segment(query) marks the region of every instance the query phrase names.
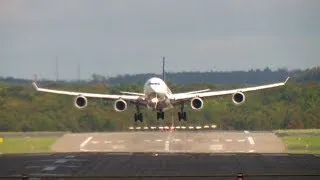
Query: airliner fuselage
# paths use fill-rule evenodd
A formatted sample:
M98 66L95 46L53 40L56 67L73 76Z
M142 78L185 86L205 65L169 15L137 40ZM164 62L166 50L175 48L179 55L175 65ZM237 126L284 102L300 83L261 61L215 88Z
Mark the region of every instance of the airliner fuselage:
M170 96L172 93L168 86L166 84L162 79L155 77L148 79L144 85L144 90L145 98L147 102L147 107L156 110L163 110L170 107Z

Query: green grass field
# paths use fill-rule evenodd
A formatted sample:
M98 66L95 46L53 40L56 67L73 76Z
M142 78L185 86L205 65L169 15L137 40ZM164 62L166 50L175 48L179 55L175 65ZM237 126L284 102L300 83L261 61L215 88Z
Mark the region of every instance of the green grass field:
M42 137L44 138L38 137L32 137L28 138L24 137L16 137L14 138L4 138L2 143L0 143L0 153L8 154L9 153L32 153L47 152L51 152L51 146L57 139L57 137Z
M287 137L283 137L283 141L286 145L289 153L303 153L320 154L320 136L285 136Z
M320 129L300 129L296 130L279 130L273 131L280 137L281 137L287 148L289 154L290 153L299 153L316 154L320 154Z

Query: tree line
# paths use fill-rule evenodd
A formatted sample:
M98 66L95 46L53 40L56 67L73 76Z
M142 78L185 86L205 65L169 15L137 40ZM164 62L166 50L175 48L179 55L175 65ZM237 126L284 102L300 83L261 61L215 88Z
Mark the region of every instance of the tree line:
M246 97L246 102L240 106L235 106L231 100L231 95L204 99L204 108L200 111L195 111L187 106L186 108L189 118L187 122L181 122L177 121L177 114L179 107L166 111L165 120L156 121L155 112L143 110L144 116L144 122L139 124L139 126L162 125L170 125L173 117L175 125L193 125L216 124L219 129L229 129L241 130L245 129L254 130L288 129L307 128L320 128L320 107L319 68L314 68L293 73L293 77L286 86L273 89L264 90L256 92L245 93ZM75 108L73 104L74 98L69 96L40 93L35 91L28 80L12 83L2 80L0 83L0 131L71 131L75 132L98 131L106 131L127 130L129 126L136 125L133 120L134 106L130 105L127 111L121 113L113 111L113 101L106 101L102 99L88 99L89 103L87 108L80 110ZM80 84L63 82L64 83L47 81L40 84L50 88L101 93L116 93L120 91L131 91L142 92L142 87L140 82L122 83L111 84L108 82L93 82ZM213 90L224 89L247 86L247 84L256 84L252 82L248 83L222 84L218 83L214 85L210 83L199 82L191 84L182 84L170 82L170 87L173 92L180 92L192 90L209 88ZM259 82L259 85L265 81Z

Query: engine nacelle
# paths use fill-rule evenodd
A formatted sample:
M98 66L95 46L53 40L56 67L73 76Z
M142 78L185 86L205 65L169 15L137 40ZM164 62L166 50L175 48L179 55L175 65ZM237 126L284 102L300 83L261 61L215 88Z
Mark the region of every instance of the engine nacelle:
M125 101L121 99L117 100L116 100L114 104L114 108L117 112L121 112L127 109L127 105L126 101Z
M238 92L232 95L232 100L235 105L240 105L244 103L245 101L245 96L242 92Z
M86 107L87 105L87 98L84 96L80 95L76 97L74 101L74 105L78 108L81 109Z
M199 110L203 108L203 100L200 98L197 97L192 99L191 100L190 104L192 109L197 110Z

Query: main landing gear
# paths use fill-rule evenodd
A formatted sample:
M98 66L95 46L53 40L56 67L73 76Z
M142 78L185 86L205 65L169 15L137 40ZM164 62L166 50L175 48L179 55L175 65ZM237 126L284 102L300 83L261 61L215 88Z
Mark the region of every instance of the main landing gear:
M180 122L182 118L184 121L187 121L187 115L185 111L184 110L184 104L182 103L181 105L180 112L178 112L178 119Z
M138 121L143 122L143 116L141 112L140 113L140 109L138 105L136 107L137 111L134 115L134 119L136 123Z
M162 119L163 121L164 117L164 112L161 110L157 112L157 120Z

